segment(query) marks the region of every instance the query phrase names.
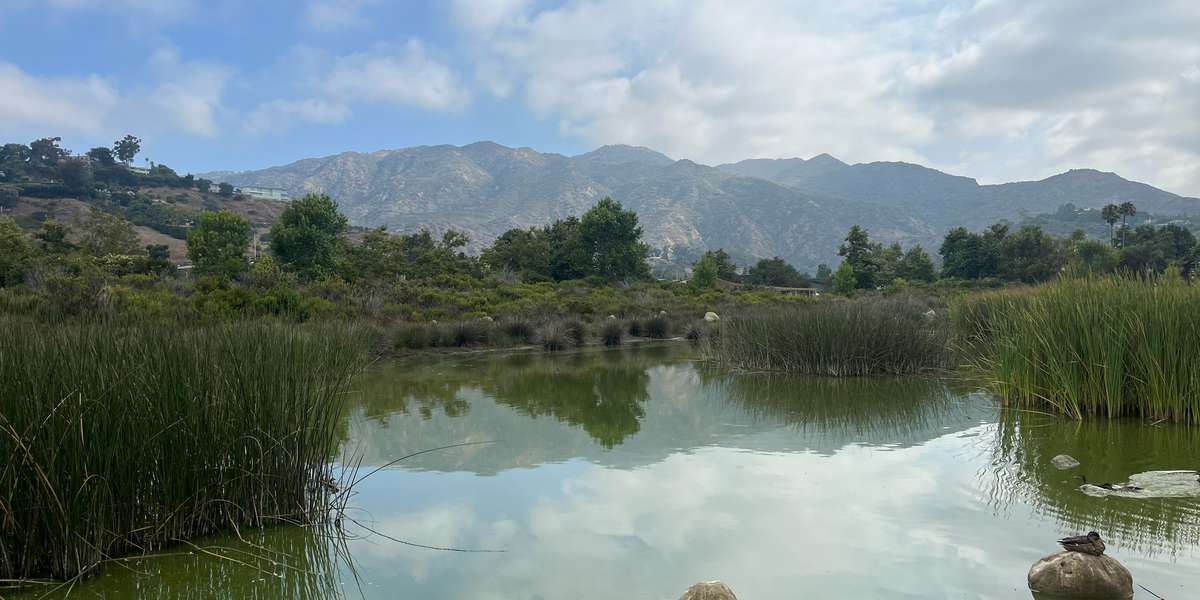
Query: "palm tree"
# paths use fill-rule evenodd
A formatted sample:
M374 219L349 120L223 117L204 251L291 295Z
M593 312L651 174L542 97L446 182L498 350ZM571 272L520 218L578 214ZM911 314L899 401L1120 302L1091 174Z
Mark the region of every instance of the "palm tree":
M1120 217L1120 207L1114 204L1108 204L1102 208L1102 217L1110 226L1110 243L1116 246L1116 238L1114 228L1116 222Z
M1124 247L1125 243L1126 229L1126 217L1133 217L1136 213L1136 208L1133 203L1127 201L1119 205L1118 212L1121 216L1122 227L1121 246Z

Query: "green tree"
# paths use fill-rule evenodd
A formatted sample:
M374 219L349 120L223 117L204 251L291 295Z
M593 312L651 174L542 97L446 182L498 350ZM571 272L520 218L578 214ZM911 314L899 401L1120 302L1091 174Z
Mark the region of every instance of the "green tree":
M234 191L234 186L226 182L220 182L218 185L218 191L219 195L224 196L231 196Z
M249 223L242 216L227 210L201 212L195 226L187 234L188 257L192 261L195 274L200 277L213 276L222 280L230 280L244 273L248 265L245 253L251 239Z
M815 280L820 282L827 283L831 281L832 277L832 271L828 264L824 263L820 263L817 268Z
M146 245L145 248L147 257L146 266L146 272L160 276L173 272L175 269L174 265L170 260L169 249L167 245L161 244Z
M793 266L780 257L774 257L770 259L761 259L747 271L745 280L749 283L760 285L783 287L808 287L812 282Z
M877 269L875 264L868 232L858 225L853 225L849 231L843 243L839 248L838 255L844 258L844 263L849 263L855 275L858 289L866 289L875 287L875 277Z
M197 190L203 193L209 193L213 182L210 180L203 178L198 178L195 182Z
M1014 234L1005 236L1000 245L1001 274L1004 279L1033 283L1049 280L1059 273L1066 261L1059 241L1044 232L1038 225L1024 225Z
M291 202L271 228L270 234L272 251L288 269L294 271L301 279L314 280L332 272L335 266L337 241L347 227L347 218L338 212L338 205L328 195L311 193L298 200Z
M713 289L717 286L718 274L718 268L717 259L710 253L706 252L693 266L690 284L696 289L701 290L708 290Z
M728 281L738 282L738 276L735 265L730 256L723 248L715 250L709 250L705 252L702 258L706 256L712 259L714 266L715 264L718 279Z
M1135 205L1131 202L1122 202L1118 207L1118 213L1121 217L1121 246L1124 247L1126 239L1127 227L1126 222L1126 218L1135 216L1137 211Z
M610 280L646 278L649 274L647 262L648 246L641 241L642 230L638 223L638 217L634 211L624 209L620 203L606 196L582 216L579 225L579 240L590 262L589 274Z
M19 180L26 176L31 153L29 146L17 143L8 143L0 147L0 170L3 174L0 180L13 181Z
M43 175L50 174L57 166L59 161L69 156L69 152L59 146L61 138L57 137L37 139L30 144L29 164L31 168Z
M120 161L128 166L141 150L141 140L133 135L127 135L116 141L113 146L113 152Z
M1071 245L1068 269L1071 274L1078 275L1094 275L1112 272L1116 268L1119 258L1118 253L1111 243L1106 243L1099 240L1082 239L1076 241Z
M86 155L89 159L102 166L112 166L116 164L116 157L111 149L104 147L95 147L88 151Z
M43 222L34 236L43 252L52 255L63 255L71 252L76 249L75 244L70 241L68 228L57 220L50 219Z
M93 256L99 257L111 255L130 255L139 254L142 248L131 223L97 209L92 209L87 220L83 225L80 240L80 248L85 252Z
M73 192L80 193L90 193L94 185L94 176L90 161L75 157L67 157L58 162L58 171L64 185Z
M1101 214L1104 221L1110 225L1110 242L1113 246L1117 244L1115 232L1115 224L1121 218L1119 206L1113 204L1108 204L1103 207Z
M849 297L853 296L857 287L858 281L852 265L844 259L832 276L832 288L835 293L844 296Z
M1004 225L995 225L986 232L981 234L971 232L961 227L952 229L947 233L939 250L943 262L942 276L949 278L975 279L999 276L999 244L1008 231Z
M903 258L903 249L898 242L885 247L880 244L871 244L871 254L876 270L874 285L889 285L899 276L900 264Z
M930 257L921 246L914 246L904 253L897 270L898 276L908 281L915 281L932 282L936 277L935 267Z
M7 287L21 283L32 258L32 251L25 234L12 218L0 217L0 287Z

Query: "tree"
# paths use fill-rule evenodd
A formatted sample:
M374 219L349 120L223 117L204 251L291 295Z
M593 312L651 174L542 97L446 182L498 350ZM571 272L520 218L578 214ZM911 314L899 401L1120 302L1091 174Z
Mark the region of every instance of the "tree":
M716 268L717 278L721 280L738 282L738 275L736 270L736 266L732 261L730 255L722 248L715 250L707 250L701 258L707 257L711 258Z
M774 257L770 259L761 259L746 272L746 282L754 284L781 287L808 287L812 282L793 266L780 257Z
M126 165L129 165L136 156L141 151L141 140L133 135L127 135L113 143L113 151L119 160Z
M1054 277L1060 272L1066 261L1059 241L1044 232L1038 225L1024 225L1014 234L1005 236L1000 245L1001 274L1005 279L1030 283L1045 281Z
M1102 210L1102 217L1104 221L1110 225L1110 243L1116 246L1115 223L1121 218L1119 206L1112 204L1106 204Z
M163 244L145 245L147 257L146 266L146 272L160 276L174 271L176 267L171 263L168 245Z
M92 256L100 257L110 255L129 255L138 254L141 248L131 223L97 209L92 209L88 219L84 224L80 240L80 248Z
M886 247L879 244L871 244L871 254L876 270L874 284L878 286L890 285L899 274L900 264L903 258L903 249L899 243L894 243Z
M0 288L20 284L23 280L24 274L32 258L32 252L24 232L13 219L6 217L0 217Z
M94 185L94 176L90 162L84 159L75 157L67 157L58 162L58 171L64 185L70 190L77 193L90 193Z
M853 268L849 262L844 260L833 274L832 279L832 286L834 293L848 297L853 296L857 285L857 278Z
M716 287L718 279L718 269L717 258L710 253L706 252L693 266L691 281L690 282L693 287L699 290L710 290Z
M195 180L196 189L202 193L209 193L213 182L210 180L203 178L199 178Z
M1094 275L1112 272L1118 264L1118 254L1111 243L1105 243L1099 240L1082 239L1073 242L1070 251L1070 258L1068 262L1069 272L1075 275Z
M856 277L857 287L863 289L875 287L874 277L876 273L876 266L873 260L868 232L858 225L853 225L849 231L843 243L839 248L838 255L844 257L844 263L849 263Z
M193 264L193 269L197 276L213 276L222 280L229 280L237 277L246 271L248 265L245 254L251 239L249 223L242 216L227 210L201 212L195 226L188 233L187 239L188 255Z
M93 161L103 166L112 166L116 164L116 157L111 149L104 147L95 147L88 151L86 156Z
M338 212L338 205L328 195L311 193L298 200L291 202L271 228L271 250L287 268L295 272L302 278L308 280L317 279L333 271L335 265L337 241L348 225L346 217Z
M31 152L30 148L24 144L8 143L0 147L0 170L3 174L0 179L11 181L19 180L26 175Z
M35 170L44 174L56 167L59 161L69 156L69 152L58 145L62 138L56 137L37 139L30 144L29 164Z
M1121 246L1124 247L1126 239L1127 226L1126 225L1126 218L1136 216L1136 206L1131 202L1126 201L1120 204L1118 208L1118 213L1121 217Z
M1007 227L1002 225L994 225L983 234L973 233L961 227L950 230L945 236L939 252L942 258L942 276L948 278L976 279L999 276L999 245L1007 232Z
M43 222L39 229L34 235L44 253L55 255L62 255L73 251L76 247L68 238L68 228L56 220L50 219Z
M832 275L832 271L828 264L824 263L820 263L817 268L815 279L817 281L827 283L831 281Z
M903 257L900 261L897 271L898 276L908 281L915 281L932 282L936 277L936 272L931 258L921 246L914 246L904 253Z
M1127 240L1127 245L1121 248L1119 260L1121 267L1137 272L1162 272L1171 264L1177 265L1187 275L1194 269L1196 240L1190 231L1177 225L1171 224L1158 229L1150 225L1142 225L1133 229Z
M234 186L226 182L222 182L218 184L218 191L219 195L224 196L231 196L234 191Z
M590 265L589 274L610 280L635 279L645 278L650 274L646 261L648 246L641 241L642 230L638 223L638 217L634 211L624 209L620 203L606 196L582 216L579 225L579 240L588 257Z

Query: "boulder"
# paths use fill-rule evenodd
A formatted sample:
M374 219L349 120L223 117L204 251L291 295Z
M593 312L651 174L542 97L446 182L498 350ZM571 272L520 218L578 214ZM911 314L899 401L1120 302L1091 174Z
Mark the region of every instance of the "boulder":
M933 309L930 309L924 313L924 317L928 320L932 320L936 318L937 314Z
M714 312L710 311L705 313L704 317L704 321L709 322L715 322L720 320L720 317Z
M615 320L616 318L616 316L611 314L607 316L607 319L611 320Z
M1115 559L1106 555L1097 556L1079 552L1063 551L1042 558L1031 567L1027 579L1030 590L1036 593L1062 598L1120 599L1133 597L1133 581L1130 572Z
M1052 463L1058 470L1068 470L1080 466L1080 462L1069 455L1061 454L1050 459Z
M736 596L728 586L719 581L711 581L697 583L692 586L681 596L679 600L737 600Z

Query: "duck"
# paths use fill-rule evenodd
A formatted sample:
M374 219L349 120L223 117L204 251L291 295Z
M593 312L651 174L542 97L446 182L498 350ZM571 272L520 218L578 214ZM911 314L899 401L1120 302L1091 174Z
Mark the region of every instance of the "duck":
M1098 556L1103 555L1106 547L1099 534L1095 530L1083 535L1063 538L1057 541L1066 551L1077 552Z
M1143 488L1137 486L1127 485L1108 483L1090 484L1086 478L1086 476L1081 474L1076 477L1085 485L1092 485L1102 489L1114 491L1125 491L1132 492L1143 491Z

